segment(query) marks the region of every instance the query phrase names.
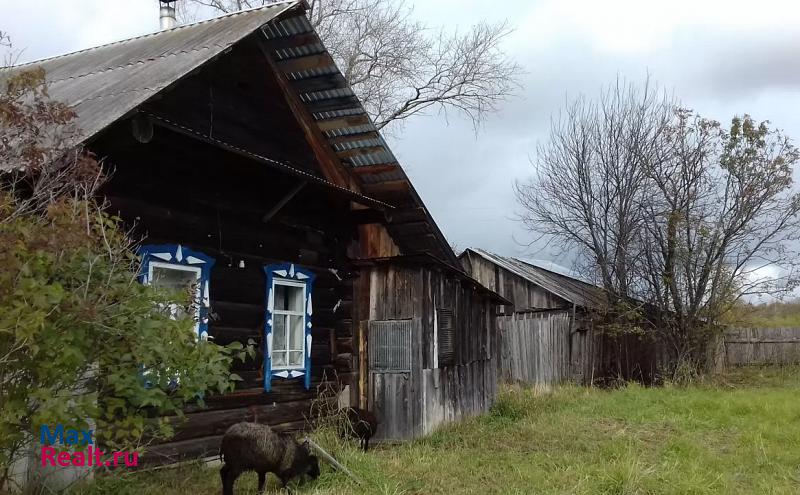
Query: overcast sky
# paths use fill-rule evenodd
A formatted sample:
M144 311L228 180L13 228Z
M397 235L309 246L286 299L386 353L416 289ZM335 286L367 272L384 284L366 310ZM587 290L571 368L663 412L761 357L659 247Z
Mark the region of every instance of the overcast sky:
M470 124L451 115L447 122L440 116L410 120L400 135L390 138L394 150L447 238L460 247L482 247L503 254L550 260L569 266L569 257L550 251L525 246L532 238L513 219L516 208L511 189L514 179L525 179L531 172L530 159L537 143L545 139L550 117L559 110L567 99L582 93L593 95L619 75L630 80L643 80L647 74L703 115L727 122L733 115L747 112L759 119L768 119L800 141L800 3L795 0L690 0L659 2L640 0L507 0L499 3L482 0L419 0L414 2L416 15L430 25L466 28L477 21L508 19L516 29L507 42L507 50L527 72L521 97L506 104L498 115L492 116L476 137ZM150 32L158 28L157 9L153 0L0 0L0 28L12 34L17 48L24 48L23 61L36 59Z

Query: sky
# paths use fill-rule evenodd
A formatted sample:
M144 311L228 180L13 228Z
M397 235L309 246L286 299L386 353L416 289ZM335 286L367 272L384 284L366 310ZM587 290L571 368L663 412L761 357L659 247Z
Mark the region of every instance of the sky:
M538 143L546 141L550 119L571 99L581 94L593 96L619 76L632 81L643 81L647 75L704 116L725 122L746 112L759 120L766 120L800 141L800 4L794 0L673 0L669 2L630 0L507 0L501 3L482 0L412 0L415 16L429 25L464 30L476 22L509 20L515 31L506 41L505 50L524 68L522 92L489 117L477 136L469 122L451 113L447 119L437 114L414 119L388 141L448 240L461 248L480 247L502 254L551 261L570 269L571 257L554 244L537 243L515 218L518 211L512 188L514 181L527 179L533 172L531 161ZM0 0L0 29L12 34L17 49L24 49L21 60L28 61L151 32L159 28L155 0Z

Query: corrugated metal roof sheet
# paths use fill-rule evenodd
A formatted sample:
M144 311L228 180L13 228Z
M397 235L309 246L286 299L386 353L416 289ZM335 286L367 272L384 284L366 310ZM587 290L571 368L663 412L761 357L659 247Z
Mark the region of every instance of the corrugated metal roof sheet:
M0 81L14 73L39 66L45 69L50 97L73 106L77 114L77 123L85 141L156 94L223 52L236 43L288 10L300 5L300 0L288 0L261 7L101 46L0 70Z
M532 283L539 286L565 300L574 304L587 308L602 308L606 306L606 293L602 288L574 278L554 272L515 258L501 256L481 249L470 249L466 251L472 252Z

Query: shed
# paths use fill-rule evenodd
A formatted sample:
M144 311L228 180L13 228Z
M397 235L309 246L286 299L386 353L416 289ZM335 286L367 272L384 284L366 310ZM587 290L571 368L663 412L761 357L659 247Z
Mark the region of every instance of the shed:
M484 412L492 405L497 389L497 339L495 330L494 307L510 302L480 284L460 270L443 263L428 255L409 255L364 261L358 291L365 300L359 305L359 344L364 358L360 364L360 406L374 410L379 416L388 419L378 428L377 439L410 439L429 433L441 424Z
M0 71L0 81L21 70L44 67L51 96L76 110L83 144L115 169L111 180L101 191L113 209L144 241L142 283L199 285L196 331L204 346L256 339L258 356L234 369L244 379L233 393L206 398L206 407L189 409L186 421L169 442L150 447L146 462L168 462L217 453L220 437L229 425L242 420L266 422L278 430L296 430L307 426L307 416L320 384L332 384L342 391L340 402L376 408L383 438L411 438L426 433L438 423L486 410L494 400L493 305L503 300L464 273L458 260L383 138L370 119L305 16L306 3L299 0L271 3L262 7L14 67ZM437 303L445 300L452 319L449 365L437 366L431 348L434 293ZM406 412L386 403L386 393L407 379L412 403ZM368 339L372 331L388 342Z
M639 379L649 383L657 374L659 353L650 333L645 335L614 335L602 332L596 324L598 318L605 310L607 303L606 293L602 288L586 282L513 257L506 257L480 249L468 249L459 256L464 270L482 284L510 301L512 306L498 307L496 319L498 329L500 372L501 380L548 386L564 382L591 384L611 379Z

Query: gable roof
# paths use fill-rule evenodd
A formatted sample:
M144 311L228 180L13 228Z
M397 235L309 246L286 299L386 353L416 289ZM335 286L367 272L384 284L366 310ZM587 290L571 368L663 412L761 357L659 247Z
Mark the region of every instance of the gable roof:
M297 14L267 25L261 30L269 41L268 47L278 69L300 99L320 132L338 159L356 178L363 192L368 195L395 206L387 225L388 230L404 252L416 251L425 252L458 269L460 265L455 254L401 166L303 13Z
M286 0L200 22L0 70L0 80L19 70L40 66L45 69L49 93L52 98L69 104L77 113L77 125L82 131L82 140L87 141L115 122L125 117L159 93L173 86L197 69L228 51L233 45L260 31L266 40L265 49L313 121L314 131L323 137L331 155L355 178L358 192L347 186L349 192L368 200L367 204L383 203L394 207L386 227L404 252L425 252L459 269L458 260L402 168L341 73L305 15L306 3L302 0ZM233 143L220 143L234 148Z
M516 258L500 256L485 250L468 248L460 257L464 257L467 253L472 253L495 264L575 305L587 308L602 308L606 306L606 293L602 288L574 278L554 272Z
M205 21L179 27L12 67L11 72L40 67L45 70L50 98L69 104L77 114L76 123L81 131L83 140L89 140L111 124L135 109L141 104L195 70L262 26L288 10L298 7L298 2L293 0L270 4L265 7L232 14ZM0 80L3 74L9 69L0 71Z

